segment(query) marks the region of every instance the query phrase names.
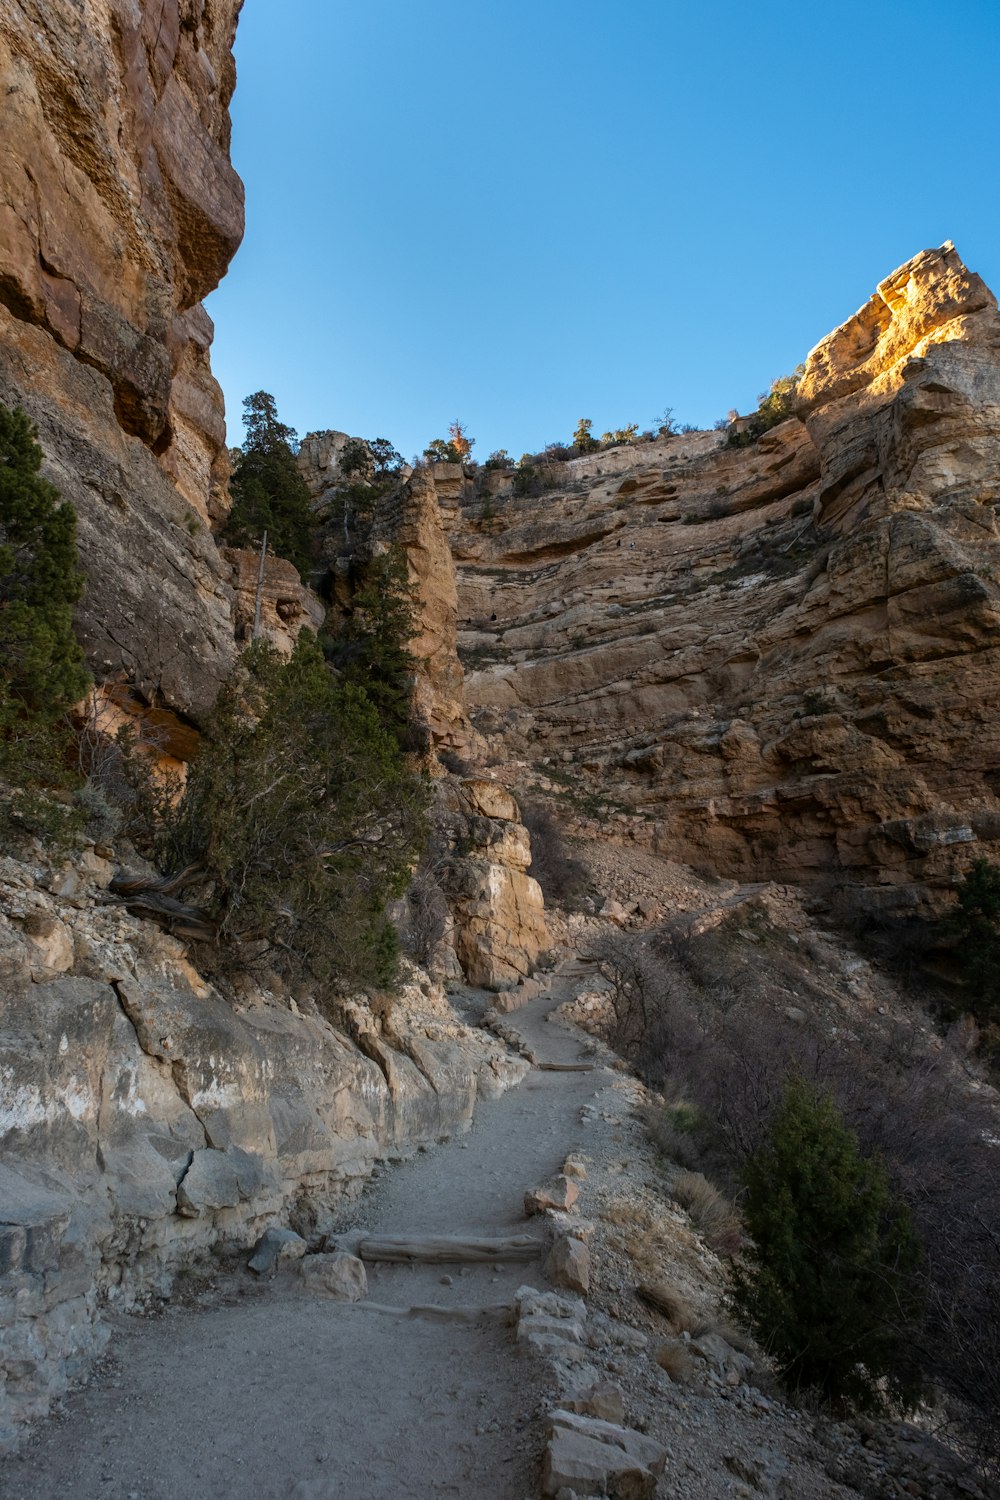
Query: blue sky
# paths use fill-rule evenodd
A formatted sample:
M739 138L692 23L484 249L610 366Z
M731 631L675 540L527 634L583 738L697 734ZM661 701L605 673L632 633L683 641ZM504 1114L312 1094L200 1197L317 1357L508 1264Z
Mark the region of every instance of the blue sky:
M568 437L582 414L600 431L636 420L644 428L668 404L680 420L708 426L731 407L753 409L758 393L867 298L879 280L915 252L951 237L968 264L1000 292L998 73L1000 69L1000 9L995 0L866 0L823 5L712 0L247 0L238 32L233 158L247 185L247 237L224 284L207 303L217 325L213 365L226 393L231 441L239 441L241 397L262 387L275 394L282 418L301 432L329 427L389 438L409 457L459 417L477 440L476 457L503 446L515 455Z

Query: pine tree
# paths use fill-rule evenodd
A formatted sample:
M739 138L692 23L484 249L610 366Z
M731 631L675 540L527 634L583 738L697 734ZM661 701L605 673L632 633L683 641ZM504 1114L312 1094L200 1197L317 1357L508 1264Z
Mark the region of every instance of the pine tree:
M1000 867L982 858L974 860L958 891L958 901L947 925L959 939L957 950L962 973L974 1002L971 1007L977 1019L984 1022L993 1020L1000 1011Z
M308 572L311 561L311 524L308 489L295 461L296 432L279 420L274 397L261 391L247 397L243 403L246 434L242 449L238 451L230 484L233 505L224 530L225 538L237 546L259 547L266 529L270 551L292 563L302 576Z
M882 1162L862 1157L855 1137L828 1096L811 1089L802 1079L791 1079L765 1142L745 1165L745 1219L753 1241L751 1272L738 1279L737 1298L741 1311L776 1360L783 1379L793 1389L814 1388L827 1397L872 1410L889 1401L900 1406L911 1404L919 1389L908 1360L907 1328L919 1310L916 1276L922 1255L905 1206L892 1197Z
M408 645L415 633L414 599L405 556L400 549L394 548L373 558L367 567L364 579L353 600L354 612L339 635L326 643L328 656L344 680L361 688L376 710L381 721L400 746L408 746L411 723L411 679L417 665Z
M408 770L392 735L381 725L375 709L356 685L334 677L314 637L303 631L287 664L266 643L258 641L245 655L240 674L225 690L190 770L184 796L159 837L158 864L169 873L191 872L185 882L185 899L194 896L218 929L222 953L230 952L241 967L260 963L294 978L310 977L322 987L332 982L383 986L393 980L398 947L384 907L404 892L424 840L425 784Z
M73 632L72 609L82 592L83 577L77 563L75 511L39 473L42 457L31 423L23 411L0 408L0 738L9 741L30 729L53 725L86 691L88 683L82 652Z

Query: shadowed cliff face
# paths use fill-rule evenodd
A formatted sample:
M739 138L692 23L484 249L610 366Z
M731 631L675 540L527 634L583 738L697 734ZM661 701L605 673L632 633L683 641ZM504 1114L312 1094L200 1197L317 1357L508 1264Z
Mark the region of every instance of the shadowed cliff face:
M602 472L602 454L567 465L564 486L537 499L498 498L487 521L474 505L444 507L458 574L459 650L466 663L466 700L476 727L560 782L572 803L595 791L620 807L604 831L648 842L669 855L742 877L841 878L897 888L891 899L908 901L946 886L975 853L995 854L1000 828L995 682L1000 659L1000 320L992 294L948 246L920 255L886 280L865 308L812 351L801 383L799 413L748 449L730 450L716 433L677 439L646 461L637 447L628 474Z
M218 557L206 523L224 510L227 467L222 396L208 365L212 326L199 301L219 282L243 235L242 187L229 162L229 102L236 79L231 50L241 0L43 0L9 0L0 15L0 400L24 407L38 426L48 473L79 512L81 553L90 584L78 620L95 675L129 678L146 698L195 716L208 707L233 657L229 569Z

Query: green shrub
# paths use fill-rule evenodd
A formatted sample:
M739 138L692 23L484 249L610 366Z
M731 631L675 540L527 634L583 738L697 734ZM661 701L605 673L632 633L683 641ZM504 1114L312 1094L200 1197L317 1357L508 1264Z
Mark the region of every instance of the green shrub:
M365 569L364 578L353 599L353 612L338 635L323 638L326 657L337 669L343 681L359 687L376 710L384 727L392 733L401 748L414 748L411 680L417 664L407 645L416 632L413 586L409 582L406 555L397 546L372 558Z
M793 1389L815 1389L827 1398L865 1409L912 1405L920 1390L908 1356L907 1330L920 1308L917 1281L922 1256L906 1208L892 1197L881 1161L861 1157L857 1140L830 1098L794 1076L788 1083L763 1145L744 1164L744 1218L753 1242L749 1255L751 1271L737 1278L737 1304L752 1328L776 1359L783 1381Z
M303 577L310 569L312 553L309 491L295 461L296 432L279 420L273 396L261 390L243 401L246 436L242 450L237 450L229 489L234 503L224 529L224 538L239 547L259 547L266 531L270 552L290 561Z
M592 430L593 423L591 419L580 418L572 438L572 444L578 451L582 455L595 451L600 447L599 442L593 437Z
M789 376L780 378L772 382L769 392L760 396L758 409L750 418L747 425L743 430L730 433L727 439L727 447L749 447L766 432L793 415L796 394L803 369L801 365Z
M260 964L293 978L307 976L316 982L384 986L393 980L398 950L395 932L385 915L386 903L402 895L425 838L426 785L407 769L394 737L381 725L377 711L358 684L335 678L311 634L303 632L287 665L266 642L250 647L237 680L225 690L189 774L185 794L159 834L156 863L170 875L180 876L186 899L194 898L218 931L220 943L241 967Z
M1000 1014L1000 867L981 857L974 861L959 887L957 904L947 925L958 938L958 956L961 971L973 1002L970 1008L978 1021L985 1022L995 1020Z
M75 511L39 473L42 457L31 423L23 412L0 407L0 772L11 786L0 808L0 823L8 832L60 838L72 833L78 820L73 809L48 793L64 791L71 783L73 739L66 715L69 708L86 694L89 680L73 629L72 608L82 592L83 578L77 563Z

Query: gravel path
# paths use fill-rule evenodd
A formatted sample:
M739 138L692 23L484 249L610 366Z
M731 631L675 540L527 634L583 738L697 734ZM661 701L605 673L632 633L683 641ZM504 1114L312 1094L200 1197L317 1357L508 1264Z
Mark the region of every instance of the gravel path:
M400 1317L309 1295L288 1276L262 1287L246 1277L223 1289L224 1305L173 1307L153 1320L123 1320L109 1359L91 1385L71 1397L20 1454L0 1468L0 1494L7 1500L225 1500L244 1493L258 1500L405 1500L440 1495L519 1500L536 1493L547 1372L514 1346L509 1328L498 1318L469 1325ZM587 1073L531 1072L519 1089L479 1105L472 1131L387 1173L356 1208L352 1223L380 1233L523 1233L522 1195L557 1170L568 1153L584 1144L579 1109L614 1077L607 1069ZM370 1301L403 1309L419 1304L478 1306L508 1302L520 1283L548 1286L537 1263L504 1267L369 1267ZM544 1060L578 1061L580 1041L563 1026L545 1023L546 1014L571 992L571 976L511 1019Z

